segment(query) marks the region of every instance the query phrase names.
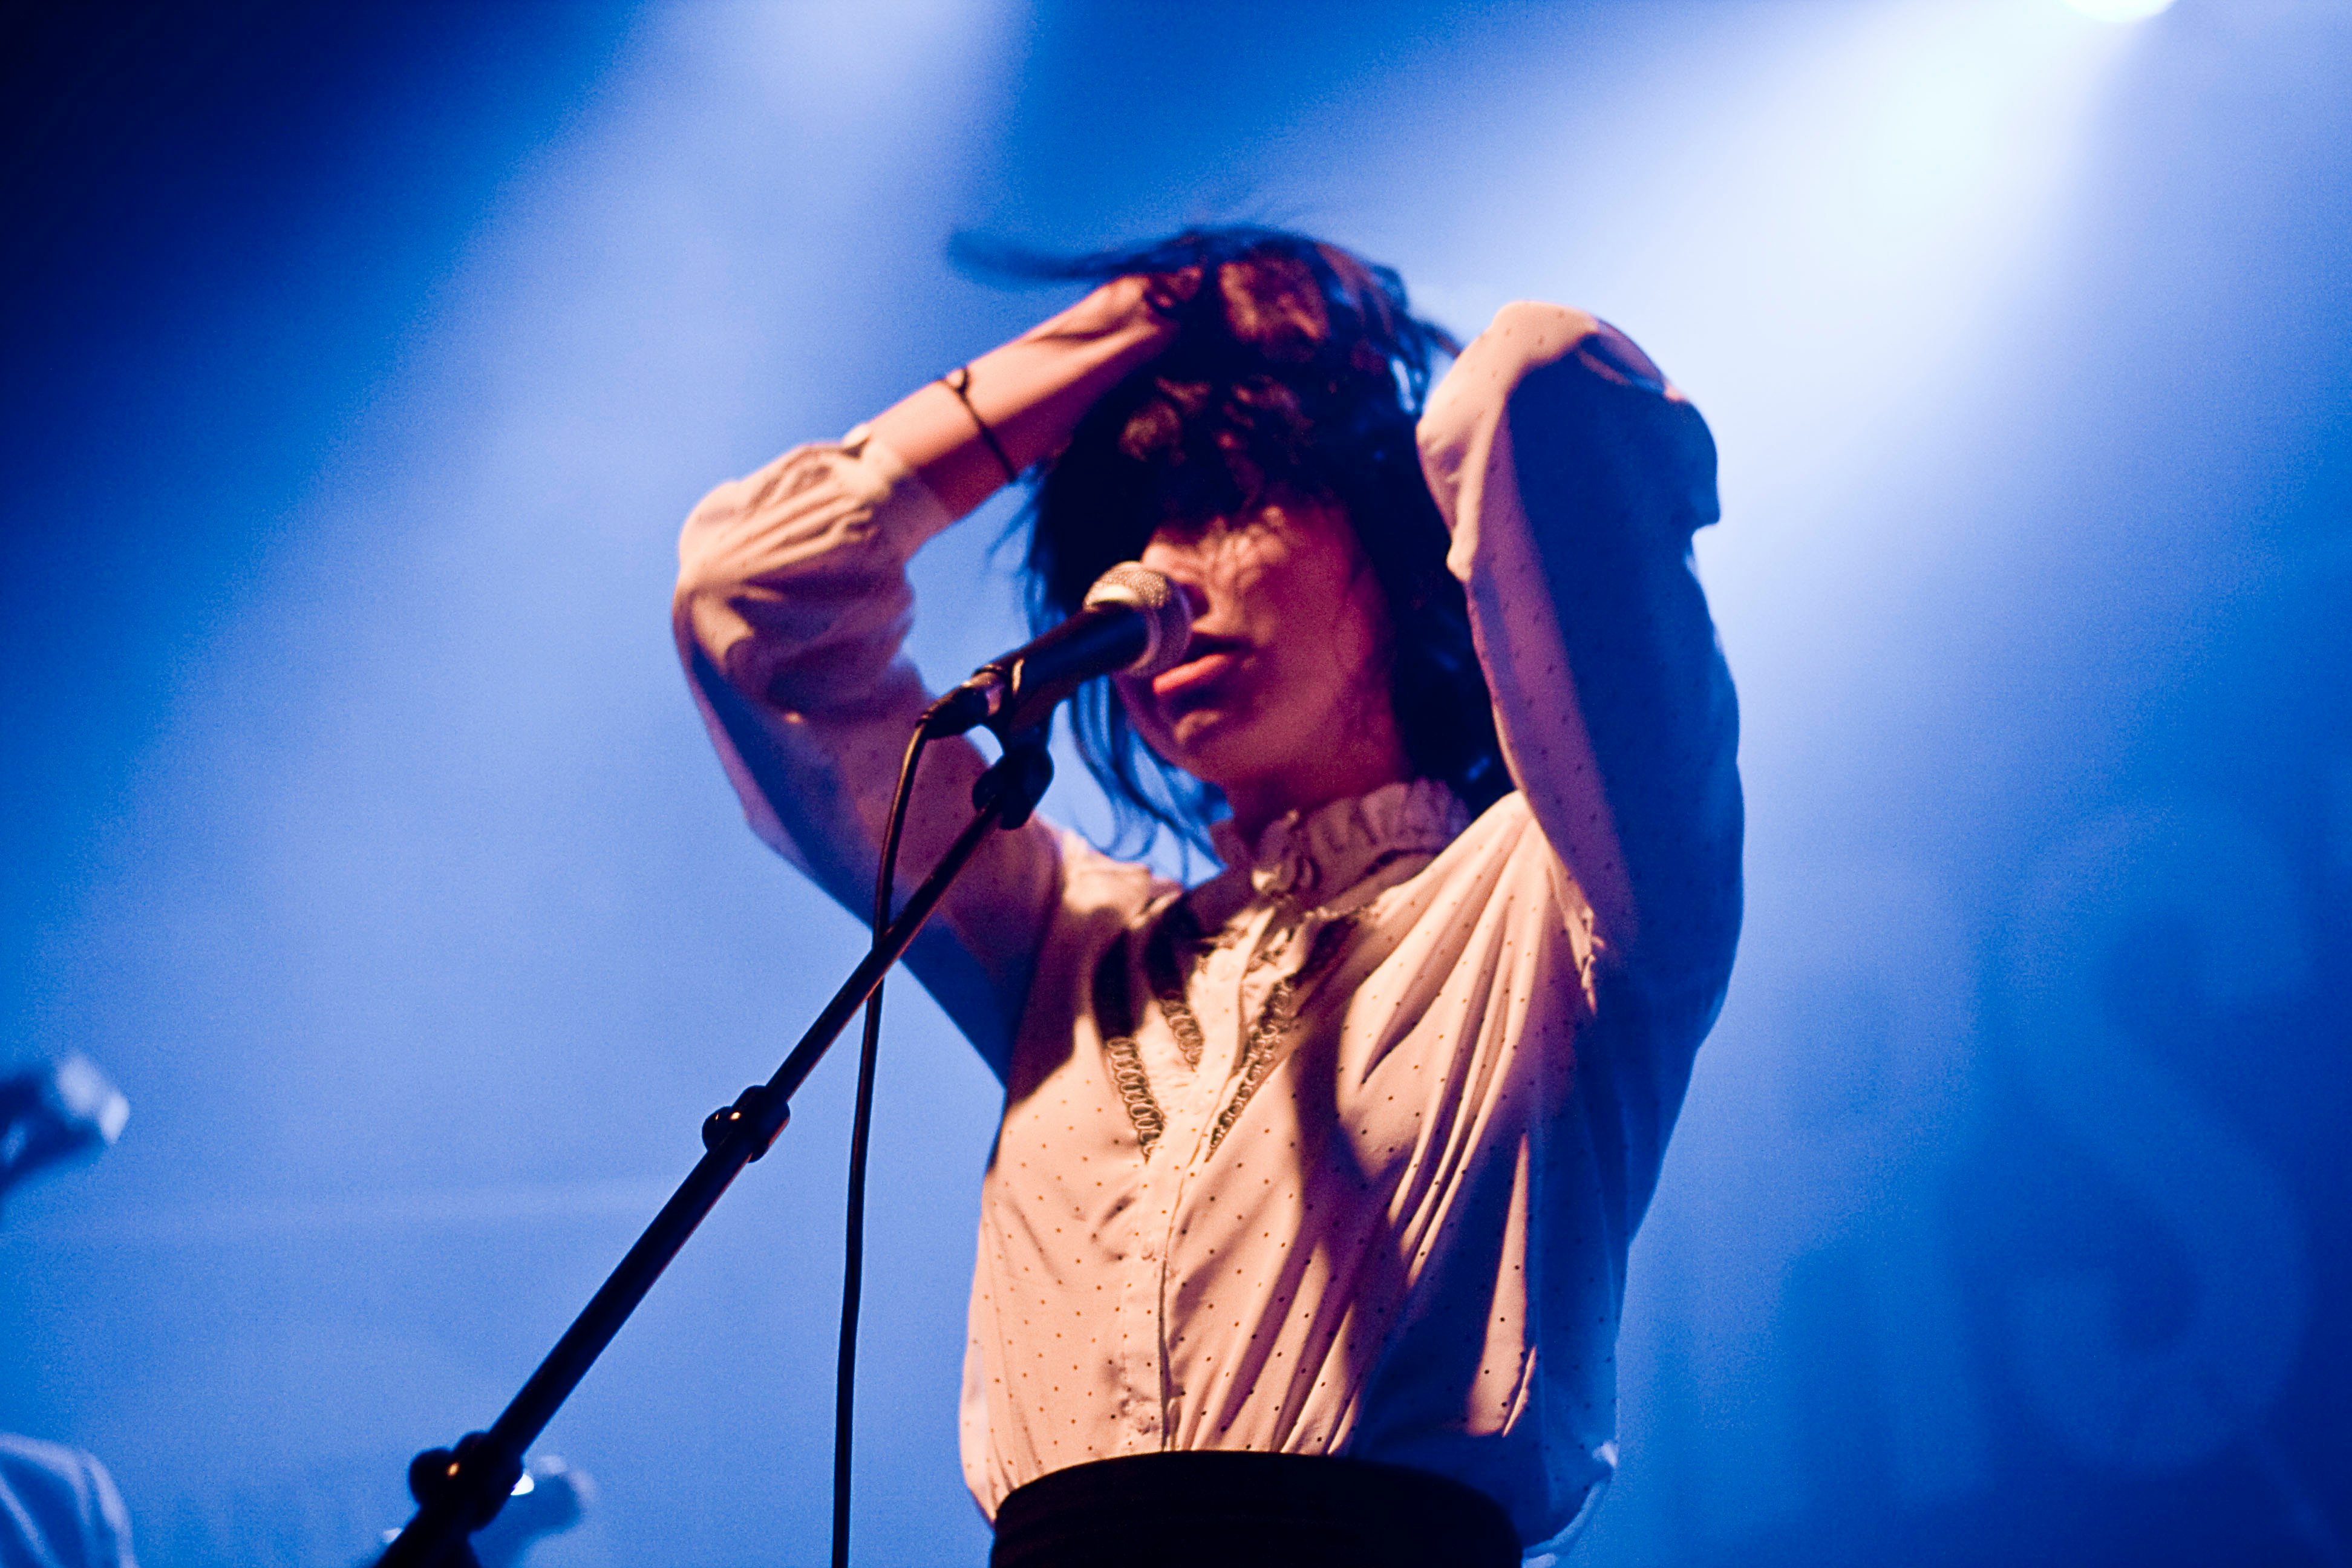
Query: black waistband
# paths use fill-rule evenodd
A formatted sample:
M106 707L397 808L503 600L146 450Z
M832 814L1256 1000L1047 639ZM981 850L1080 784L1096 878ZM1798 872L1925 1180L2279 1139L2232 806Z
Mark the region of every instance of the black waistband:
M990 1568L1315 1568L1327 1563L1363 1568L1517 1568L1521 1548L1507 1516L1495 1501L1463 1483L1409 1468L1344 1458L1245 1452L1185 1451L1123 1457L1054 1471L1012 1492L998 1512Z

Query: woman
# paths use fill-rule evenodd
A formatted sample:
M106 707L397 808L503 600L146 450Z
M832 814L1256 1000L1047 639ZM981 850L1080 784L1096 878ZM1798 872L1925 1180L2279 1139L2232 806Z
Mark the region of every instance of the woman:
M1042 616L1068 612L1103 566L1139 557L1190 596L1195 629L1185 664L1080 708L1088 763L1131 810L1212 841L1224 872L1188 890L1035 823L990 841L908 959L1006 1085L1003 1121L986 1176L961 1410L966 1478L998 1530L995 1563L1509 1563L1564 1543L1613 1468L1613 1343L1624 1264L1699 1042L1721 1000L1738 926L1740 817L1732 691L1687 555L1690 532L1716 518L1713 446L1699 416L1630 341L1584 314L1511 305L1423 398L1442 334L1412 318L1395 276L1295 235L1223 229L1081 266L1107 281L1075 307L906 399L837 444L802 447L705 499L686 527L675 624L699 703L756 831L854 911L866 906L898 753L929 699L898 649L911 602L903 565L922 542L1025 471L1040 474L1030 566ZM926 866L963 822L982 757L959 742L927 759L902 864Z

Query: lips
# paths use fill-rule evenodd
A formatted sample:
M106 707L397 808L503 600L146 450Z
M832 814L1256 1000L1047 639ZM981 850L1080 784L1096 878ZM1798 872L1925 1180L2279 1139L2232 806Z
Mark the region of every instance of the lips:
M1237 666L1249 648L1245 639L1227 636L1195 634L1188 646L1186 661L1155 677L1150 683L1154 698L1165 706L1183 706L1188 700L1206 695L1205 689Z

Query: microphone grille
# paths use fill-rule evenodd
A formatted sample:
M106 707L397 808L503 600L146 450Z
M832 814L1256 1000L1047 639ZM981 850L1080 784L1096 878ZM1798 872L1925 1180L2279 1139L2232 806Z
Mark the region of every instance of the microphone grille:
M1147 679L1180 664L1190 638L1191 609L1189 599L1163 574L1133 561L1109 567L1087 591L1081 607L1088 608L1108 605L1125 605L1143 612L1151 628L1151 639L1145 654L1125 672Z

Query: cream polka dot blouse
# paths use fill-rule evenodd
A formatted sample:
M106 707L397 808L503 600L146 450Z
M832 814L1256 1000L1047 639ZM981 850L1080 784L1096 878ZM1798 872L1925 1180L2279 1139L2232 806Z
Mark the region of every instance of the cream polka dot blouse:
M1613 1351L1628 1245L1652 1190L1695 1052L1721 1000L1738 921L1740 816L1733 692L1687 553L1690 532L1716 518L1713 446L1699 415L1625 337L1579 311L1507 306L1435 390L1420 433L1517 788L1474 821L1444 784L1415 780L1272 824L1254 845L1220 834L1224 872L1189 891L1037 823L989 843L908 959L1005 1082L1003 1121L983 1183L961 1419L966 1479L983 1509L1055 1468L1167 1447L1341 1453L1448 1474L1496 1498L1538 1557L1570 1536L1614 1465ZM904 563L948 519L902 462L865 433L796 450L705 499L686 526L675 622L698 701L755 830L855 911L864 912L898 749L929 698L899 648L912 605ZM902 865L925 866L962 823L980 754L959 742L933 748Z

